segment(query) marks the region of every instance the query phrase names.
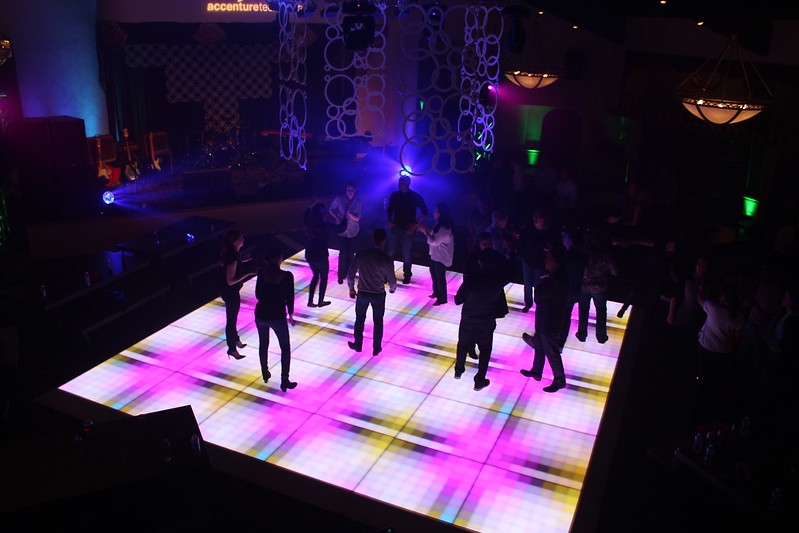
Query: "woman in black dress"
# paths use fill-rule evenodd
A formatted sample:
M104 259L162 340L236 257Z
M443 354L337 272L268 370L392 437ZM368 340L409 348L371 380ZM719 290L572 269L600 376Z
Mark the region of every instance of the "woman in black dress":
M250 260L249 256L242 257L241 249L244 243L244 237L241 231L234 229L228 232L224 240L220 254L220 264L222 268L220 279L220 293L226 309L226 325L225 330L228 358L232 357L238 360L246 357L239 353L237 349L243 348L247 345L241 342L237 328L237 319L241 304L240 291L244 280L253 273L242 268L242 263Z

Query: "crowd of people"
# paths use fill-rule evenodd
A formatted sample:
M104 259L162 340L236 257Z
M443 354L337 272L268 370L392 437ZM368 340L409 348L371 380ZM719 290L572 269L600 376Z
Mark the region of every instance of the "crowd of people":
M611 204L596 206L583 201L571 171L544 161L528 184L524 202L478 191L470 209L460 209L457 218L448 202L435 203L430 224L427 201L412 188L409 176L401 176L386 205L384 227L375 227L370 248L354 250L363 210L355 182L347 182L344 193L335 197L329 207L315 201L305 213L306 259L313 273L306 305L323 308L329 268L328 250L335 237L339 251L338 284L346 282L355 304L354 339L348 343L351 349L362 352L367 310L372 306L373 356L381 354L386 293L397 289L393 261L402 261L402 284L409 284L413 276L412 246L427 245L432 305L456 304L462 307L454 377L459 380L466 369L466 358L478 359L474 390L481 390L491 383L487 376L496 321L509 313L504 287L512 281L523 284L522 313L535 312L530 331L520 335L533 350L532 367L519 370L524 376L541 381L546 361L555 379L543 390L553 393L567 386L562 351L570 333L581 343L589 339L589 311L593 304L596 318L593 334L599 344L607 341L607 301L613 297L623 304L617 314L623 318L630 306L647 315L655 341L668 347L669 361L693 381L695 415L698 419L716 414L732 391L748 390L748 398L760 398L759 393L782 389L784 378L797 370L799 291L793 274L797 250L784 224L775 230L772 242L756 241L757 254L747 254L746 261L722 261L723 249L697 237L691 228L680 224L678 208L665 209L653 195L653 187L638 183L623 186ZM270 250L266 263L249 270L239 252L244 237L232 231L221 254L224 273L222 296L226 305L228 354L239 359L242 345L234 325L239 307L238 290L247 276L257 275L257 318L264 381L270 379L265 357L270 327L274 331L282 348L282 390L297 386L289 380L290 348L286 323L293 325L293 277L281 268L279 250ZM449 295L445 275L451 268L463 273L463 281L454 295ZM571 315L576 304L579 318L576 331L571 331ZM456 248L466 246L463 264L456 264Z

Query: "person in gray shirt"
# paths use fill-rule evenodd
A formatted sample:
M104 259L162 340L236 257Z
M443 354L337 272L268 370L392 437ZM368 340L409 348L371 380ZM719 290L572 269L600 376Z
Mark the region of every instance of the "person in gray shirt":
M392 258L383 249L388 235L384 228L376 228L373 234L373 246L358 252L354 256L347 275L347 280L350 296L355 299L356 320L354 326L354 341L348 341L348 346L357 352L362 352L363 336L367 309L371 304L374 325L373 342L373 356L377 356L382 351L383 319L385 311L385 285L389 284L389 293L395 293L397 282ZM358 290L355 289L355 279L358 274Z

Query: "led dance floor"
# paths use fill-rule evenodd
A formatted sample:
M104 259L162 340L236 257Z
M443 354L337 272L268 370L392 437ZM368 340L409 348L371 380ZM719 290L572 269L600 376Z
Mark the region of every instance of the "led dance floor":
M280 392L280 350L273 335L270 344L271 381L263 383L257 355L258 339L253 317L255 280L242 287L242 306L238 322L246 359L227 359L224 335L225 311L221 299L214 300L60 387L63 391L134 416L191 404L205 441L386 504L470 530L491 532L534 531L567 532L571 527L609 392L627 322L615 316L620 304L608 302L608 343L598 344L594 338L592 306L588 341L582 344L574 338L577 309L575 305L571 334L563 353L568 387L551 395L541 390L553 379L547 364L541 383L521 376L518 369L531 367L533 352L521 338L522 331L533 332L534 313L521 314L522 286L507 285L510 314L498 321L487 389L472 390L476 361L469 360L462 380L453 379L460 306L454 305L453 296L462 281L460 273L448 272L449 304L433 307L428 269L416 264L412 283L387 296L383 353L371 356L371 320L368 314L363 353L350 350L355 312L345 284L338 285L332 269L326 297L333 304L323 308L307 308L307 287L312 275L300 252L283 263L295 276L297 326L291 329L292 357L291 378L299 383L297 389ZM330 267L337 265L336 251L331 249Z

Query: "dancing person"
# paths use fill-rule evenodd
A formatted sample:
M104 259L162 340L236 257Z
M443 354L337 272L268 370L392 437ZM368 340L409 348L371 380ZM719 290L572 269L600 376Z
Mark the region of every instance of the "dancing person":
M551 224L551 216L544 208L537 208L533 212L530 224L524 227L520 234L518 245L522 264L523 282L523 295L524 305L521 311L526 314L534 304L533 295L534 290L540 281L541 277L546 271L544 264L545 253L560 246L561 236Z
M474 350L475 344L479 349L478 368L474 378L474 390L479 391L490 385L490 380L486 377L493 345L493 335L496 328L496 320L508 314L508 308L504 290L508 280L507 275L506 258L491 247L480 252L478 259L479 269L468 277L461 285L454 298L456 305L462 305L456 350L455 379L460 379L465 370L465 362L467 353Z
M360 221L362 214L362 205L357 193L357 185L352 181L348 181L345 186L345 192L336 196L331 203L328 212L338 225L346 219L346 228L338 234L339 253L338 262L338 285L343 284L350 266L354 252L354 242L360 231Z
M333 230L337 232L346 226L346 219L342 219L336 226L325 221L326 207L321 203L314 203L303 213L306 239L305 257L312 271L312 278L309 285L308 307L322 307L332 304L324 299L327 287L329 270L329 255L328 232ZM319 289L318 303L314 303L314 296L318 284Z
M256 284L256 294L257 302L254 313L259 340L259 357L262 374L265 384L271 377L268 366L269 330L273 330L277 338L281 351L281 383L280 387L283 392L296 387L298 383L290 381L289 377L291 358L291 351L288 325L295 326L294 311L294 277L292 273L280 268L284 256L278 247L273 247L268 249L265 255L265 265L259 272Z
M454 254L453 218L447 203L439 203L434 210L435 225L431 228L419 225L420 231L426 236L430 254L430 271L432 283L432 293L430 297L436 299L433 305L438 306L448 302L446 279L446 270L452 266Z
M244 358L237 350L247 346L239 338L237 326L237 319L241 304L240 291L245 280L253 274L250 270L242 268L242 263L249 262L252 258L247 254L241 252L244 242L244 237L241 231L236 229L231 229L226 235L220 250L220 264L221 268L220 283L220 296L225 304L226 314L226 323L225 330L228 358L232 357L237 360Z
M389 284L389 293L395 293L397 282L392 258L383 250L387 237L386 231L382 228L376 228L373 234L373 246L360 251L355 254L347 276L350 298L356 299L355 307L356 317L354 328L354 341L348 341L348 346L356 352L362 352L364 326L367 309L371 304L374 327L373 338L373 356L377 356L382 351L383 321L385 310L385 285ZM355 289L355 279L358 274L358 290Z
M386 250L392 261L396 258L397 252L401 250L403 265L403 284L409 284L412 276L412 247L413 237L419 224L428 214L428 208L422 196L410 189L410 178L406 175L401 175L398 181L398 189L390 195L387 207L387 221L389 232Z
M535 292L535 332L533 336L523 332L523 340L535 350L532 369L523 369L519 371L524 376L540 381L542 377L545 359L548 363L553 374L553 382L542 390L548 393L553 393L565 387L566 383L565 374L561 354L561 348L560 341L562 329L562 322L566 306L568 294L568 284L566 275L559 265L562 260L558 258L556 253L548 252L545 257L546 273L542 274L540 282Z

